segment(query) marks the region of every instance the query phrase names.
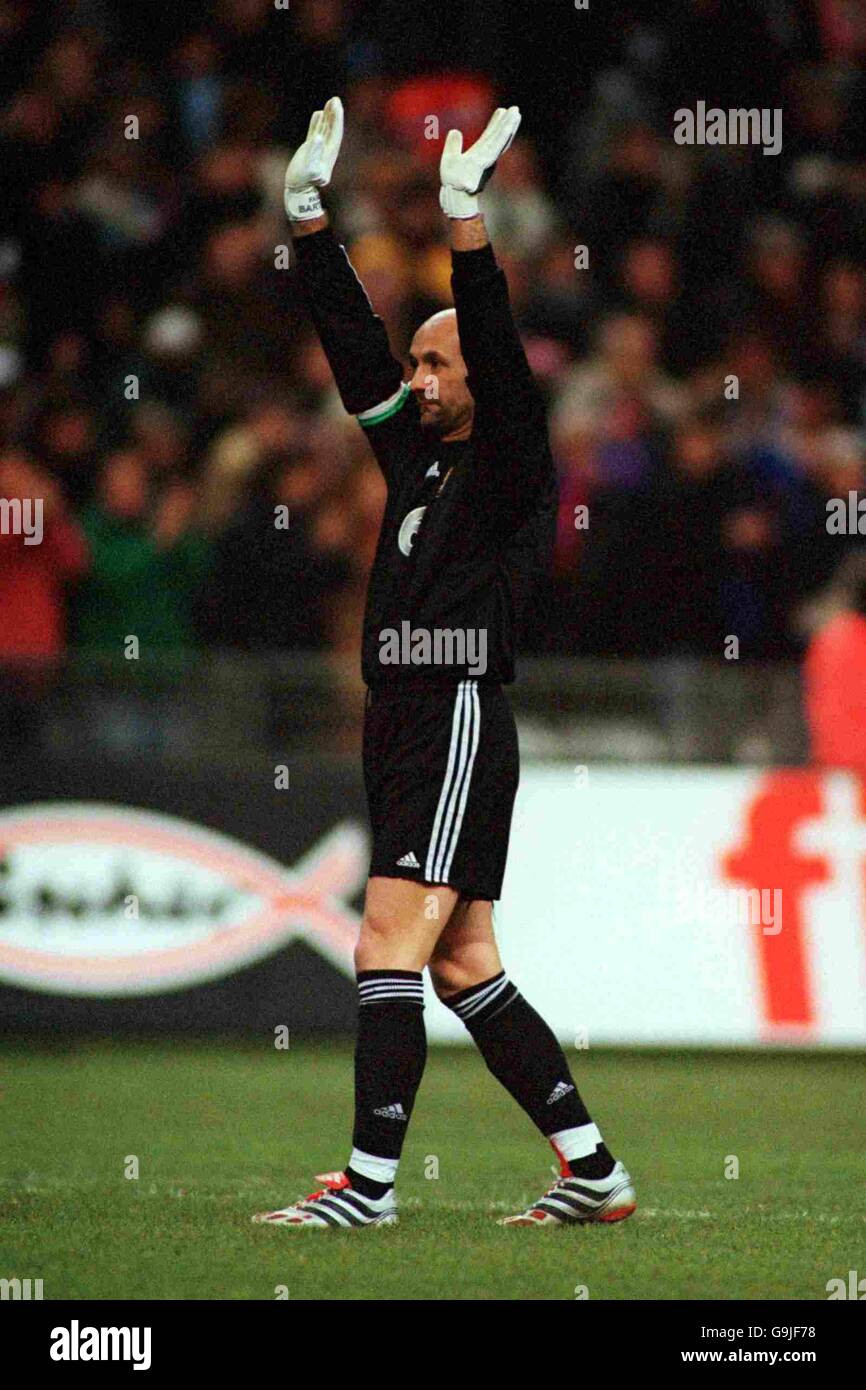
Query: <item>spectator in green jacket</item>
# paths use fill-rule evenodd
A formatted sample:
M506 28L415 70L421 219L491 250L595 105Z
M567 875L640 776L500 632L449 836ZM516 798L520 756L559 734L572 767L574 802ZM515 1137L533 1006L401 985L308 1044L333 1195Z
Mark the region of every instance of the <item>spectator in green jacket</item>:
M152 499L146 467L134 450L120 450L105 460L95 502L84 510L81 518L91 552L91 569L79 592L75 615L75 645L129 658L135 650L128 639L137 637L139 658L145 663L151 656L188 652L195 647L194 614L198 591L209 564L210 548L207 539L193 529L194 487L180 479L169 480Z

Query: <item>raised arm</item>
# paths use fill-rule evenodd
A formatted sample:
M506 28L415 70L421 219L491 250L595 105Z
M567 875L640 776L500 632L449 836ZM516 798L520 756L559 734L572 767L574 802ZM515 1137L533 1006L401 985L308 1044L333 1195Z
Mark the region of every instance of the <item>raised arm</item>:
M384 324L374 311L343 246L335 239L318 191L328 185L342 140L343 112L339 98L332 98L321 111L314 112L305 142L296 151L286 173L285 205L290 224L305 301L318 333L344 405L370 433L370 441L387 476L407 443L395 435L407 433L417 424L417 409L403 380L402 364L392 355ZM378 428L394 420L388 429Z
M527 411L541 405L540 395L528 364L510 306L506 276L496 261L485 227L483 216L479 214L464 220L448 219L452 252L452 284L462 352L467 366L467 380L477 406L494 413L497 419L520 424Z
M452 283L462 354L467 366L467 383L476 404L476 422L489 441L499 474L494 485L505 488L512 502L515 520L520 513L520 500L529 509L535 488L552 486L553 466L548 445L544 405L529 366L511 311L505 274L495 260L477 198L494 171L498 159L509 147L521 120L518 108L498 108L479 140L464 153L460 131L448 132L440 165L441 188L440 203L447 217L452 254Z

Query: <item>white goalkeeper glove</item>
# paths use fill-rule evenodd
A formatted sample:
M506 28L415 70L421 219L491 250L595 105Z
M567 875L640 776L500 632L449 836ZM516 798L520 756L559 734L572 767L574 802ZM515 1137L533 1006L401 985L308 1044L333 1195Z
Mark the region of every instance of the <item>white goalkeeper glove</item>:
M496 109L483 133L467 151L462 150L462 133L458 130L450 130L444 143L440 166L440 206L448 217L462 219L478 215L479 208L477 196L491 177L498 159L509 147L521 122L521 113L516 106Z
M323 210L318 190L328 186L342 140L344 119L342 103L338 97L333 97L325 105L324 109L314 112L305 140L294 153L286 173L284 192L284 202L287 215L291 221L302 221L322 216Z

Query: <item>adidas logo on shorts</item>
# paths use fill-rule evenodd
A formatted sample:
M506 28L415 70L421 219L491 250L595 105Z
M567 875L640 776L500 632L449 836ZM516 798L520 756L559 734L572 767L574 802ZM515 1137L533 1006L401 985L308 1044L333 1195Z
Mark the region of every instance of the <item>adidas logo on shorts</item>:
M397 866L405 867L420 868L420 864L413 851L408 853L396 861Z
M407 1117L400 1102L375 1109L373 1113L381 1117L392 1119L403 1122L407 1121Z

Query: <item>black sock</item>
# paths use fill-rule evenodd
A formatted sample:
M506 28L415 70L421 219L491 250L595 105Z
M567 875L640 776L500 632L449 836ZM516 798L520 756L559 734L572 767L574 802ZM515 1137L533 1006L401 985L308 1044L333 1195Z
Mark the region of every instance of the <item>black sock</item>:
M614 1161L605 1147L574 1084L563 1050L550 1028L503 973L453 995L443 1002L461 1018L479 1049L490 1071L513 1097L544 1136L550 1140L561 1161L563 1172L588 1178L608 1176ZM569 1158L567 1151L587 1148L591 1150Z
M358 972L359 1014L355 1056L355 1118L352 1155L346 1171L354 1189L372 1198L382 1196L392 1185L426 1058L426 1036L423 1018L423 984L420 972L400 970L372 970Z

